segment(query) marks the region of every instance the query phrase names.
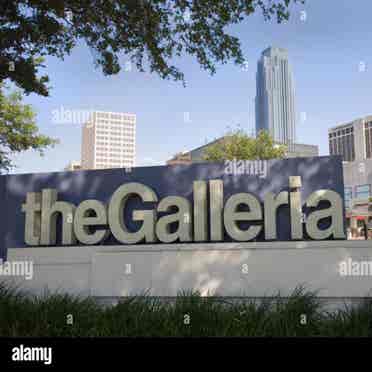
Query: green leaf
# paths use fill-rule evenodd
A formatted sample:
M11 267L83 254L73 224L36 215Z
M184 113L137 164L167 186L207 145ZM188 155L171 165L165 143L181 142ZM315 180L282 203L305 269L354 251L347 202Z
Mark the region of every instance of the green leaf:
M10 155L31 149L37 150L42 155L45 148L55 145L58 141L41 134L39 134L35 120L36 116L31 106L22 103L22 94L18 91L11 92L7 95L3 94L4 86L0 84L0 170L8 171L15 166L10 159Z
M267 131L260 131L256 139L251 137L241 129L238 129L234 131L229 131L226 135L216 142L206 147L203 154L204 160L217 162L227 160L266 160L276 158L284 158L286 154L286 146L275 144Z

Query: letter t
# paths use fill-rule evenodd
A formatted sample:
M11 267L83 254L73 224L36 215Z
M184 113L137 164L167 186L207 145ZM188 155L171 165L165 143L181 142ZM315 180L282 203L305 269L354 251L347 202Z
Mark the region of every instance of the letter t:
M25 212L25 243L32 246L36 246L40 244L41 214L41 193L28 192L26 198L26 203L22 205L22 211Z

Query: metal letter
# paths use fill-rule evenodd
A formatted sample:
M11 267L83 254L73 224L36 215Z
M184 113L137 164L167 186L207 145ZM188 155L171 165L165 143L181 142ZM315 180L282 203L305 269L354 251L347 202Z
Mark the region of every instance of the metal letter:
M147 210L133 211L133 220L138 221L143 221L142 227L136 232L130 232L127 228L124 222L123 210L128 199L133 195L137 195L141 197L144 202L155 202L158 200L156 194L151 188L139 183L127 183L118 188L112 196L109 205L108 216L111 232L118 241L125 244L132 244L137 243L144 239L147 242L156 242L155 231L156 210Z
M73 229L73 221L68 221L69 216L74 217L75 205L67 202L57 201L58 193L56 189L44 189L42 192L42 202L41 225L41 234L40 245L56 245L56 226L58 213L61 213L62 217L62 245L71 245L76 243L76 240Z
M222 222L223 214L222 216L223 206L223 182L220 180L209 180L210 194L210 237L211 241L223 241L223 227Z
M239 193L234 195L233 195L227 200L224 211L224 221L225 229L232 239L239 241L246 241L254 239L260 232L263 226L250 226L247 230L243 231L237 226L236 221L256 221L262 219L262 211L261 206L258 200L253 195L246 193ZM250 212L237 212L237 209L240 204L246 204L249 208Z
M194 213L194 241L206 241L207 239L208 228L207 223L207 185L205 181L195 181L193 184Z
M318 240L329 238L328 237L333 234L334 238L339 239L345 238L344 226L343 221L342 200L339 194L331 190L317 190L308 197L307 202L307 207L317 207L321 200L325 200L330 202L331 206L328 208L317 211L313 211L307 218L306 225L307 234L313 239ZM321 230L318 227L319 220L323 219L331 216L331 225L327 229Z
M25 212L25 234L24 238L26 244L33 246L37 246L40 244L41 224L41 193L28 192L26 198L26 203L22 205L22 211Z
M171 196L165 198L161 200L157 208L158 212L166 212L170 210L170 207L175 206L178 208L178 211L169 215L164 216L159 219L156 225L156 232L158 239L162 242L166 243L170 243L175 241L179 238L180 242L188 242L192 241L192 224L190 218L186 223L184 217L187 214L191 215L191 204L186 198L180 197ZM176 232L171 233L170 228L170 224L175 222L179 224Z
M277 231L276 227L277 223L276 222L277 210L279 206L288 204L288 192L284 191L275 196L272 192L266 193L264 200L264 206L265 214L264 212L265 228L265 239L269 240L273 240L277 238Z
M83 244L92 245L96 244L103 240L107 236L108 231L106 229L98 230L92 233L90 231L89 226L96 225L107 225L107 217L106 208L104 204L96 200L85 200L78 206L75 212L74 223L74 230L76 238ZM95 214L95 216L91 216L90 213L92 210Z

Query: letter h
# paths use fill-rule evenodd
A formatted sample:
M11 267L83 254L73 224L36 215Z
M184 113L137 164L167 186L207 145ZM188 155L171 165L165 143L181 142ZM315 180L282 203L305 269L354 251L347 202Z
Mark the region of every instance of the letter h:
M41 234L41 245L56 245L56 233L58 212L62 215L62 245L69 245L74 244L76 240L73 229L73 220L69 219L74 216L75 209L75 205L67 202L57 201L58 193L56 189L44 189L42 192Z

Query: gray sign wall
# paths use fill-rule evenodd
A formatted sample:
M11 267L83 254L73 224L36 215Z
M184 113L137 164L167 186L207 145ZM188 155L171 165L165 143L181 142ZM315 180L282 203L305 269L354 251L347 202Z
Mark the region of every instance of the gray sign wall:
M0 176L0 196L2 209L0 217L1 248L0 253L2 258L6 258L6 249L11 248L27 248L24 242L24 232L25 216L22 210L22 205L25 201L27 192L38 192L46 188L53 188L58 190L58 200L67 201L76 205L87 199L94 199L108 203L113 192L124 183L137 182L144 184L155 191L159 200L167 196L183 196L192 201L193 181L219 179L223 181L224 189L224 202L233 194L241 192L253 193L261 202L268 191L277 194L281 191L288 190L288 182L289 176L302 176L302 203L313 192L320 189L328 189L338 192L343 199L344 192L342 164L341 157L331 157L296 158L281 160L272 160L267 162L267 177L261 177L257 175L237 174L227 174L225 163L200 163L188 165L170 166L142 167L132 168L131 172L119 169L14 175ZM282 207L278 209L277 218L278 240L285 241L290 240L289 207ZM140 223L131 221L131 212L135 209L152 209L156 206L152 204L145 205L138 197L130 200L125 211L125 220L127 225L134 230L138 228ZM107 245L117 245L118 243L111 234L102 244ZM263 230L256 240L264 240ZM57 246L59 241L61 236L57 236ZM225 240L230 241L229 237L225 235Z

